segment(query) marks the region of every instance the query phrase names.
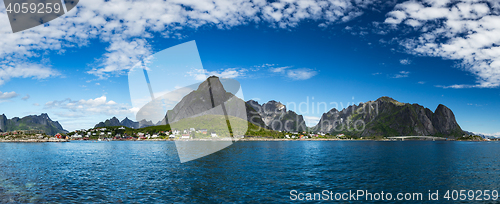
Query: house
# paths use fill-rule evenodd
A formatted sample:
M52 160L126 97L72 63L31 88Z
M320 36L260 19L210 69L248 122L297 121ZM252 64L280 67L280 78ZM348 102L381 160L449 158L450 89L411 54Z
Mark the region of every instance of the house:
M178 130L173 130L172 134L173 133L175 135L181 134L180 133L180 131Z
M140 137L146 135L144 133L140 132L138 132L137 135L138 136Z
M203 134L207 134L207 129L200 129L199 131Z
M289 135L285 135L286 138L290 138L290 136Z
M169 135L170 140L171 139L174 139L175 137L175 135Z
M342 133L343 134L338 134L335 136L340 137L344 137L346 135Z
M82 138L82 135L79 135L75 133L75 134L70 137L74 138Z
M195 128L190 128L191 133L192 132L196 131Z
M121 127L117 129L121 130L125 130L125 127L121 126Z
M58 132L55 136L56 138L61 139L61 134L59 133Z
M211 135L211 137L218 137L216 133L214 132L212 132Z
M181 139L190 139L190 135L188 134L182 134Z
M152 138L158 138L159 136L155 134L154 135L153 133Z

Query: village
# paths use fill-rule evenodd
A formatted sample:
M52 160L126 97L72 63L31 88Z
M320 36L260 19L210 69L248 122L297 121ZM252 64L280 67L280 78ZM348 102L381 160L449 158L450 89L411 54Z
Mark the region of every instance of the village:
M205 140L209 139L212 140L225 139L230 138L229 132L220 133L214 131L210 131L206 129L200 129L192 128L180 130L175 129L171 130L155 130L149 131L145 130L141 131L136 131L122 126L120 127L107 127L77 130L66 134L56 134L55 137L59 139L78 140L96 140L100 141L123 140L199 140L197 139ZM288 132L276 131L280 133L280 136L276 137L268 137L256 135L248 135L234 136L239 139L254 139L258 138L271 139L288 139L293 140L322 138L341 139L353 139L342 133L334 135L322 132Z
M0 141L54 142L62 141L79 140L106 141L129 141L152 140L220 140L231 139L229 132L219 133L205 129L200 129L192 128L180 130L175 129L171 130L144 129L138 130L129 128L122 126L117 127L108 127L85 129L77 130L67 133L58 133L54 135L47 135L41 130L21 130L6 132L0 132ZM236 139L253 140L387 140L387 137L369 138L354 138L343 133L336 134L332 134L321 132L289 132L275 131L280 134L276 136L246 135L235 136ZM456 140L480 140L476 138L460 138ZM490 139L483 139L489 142Z

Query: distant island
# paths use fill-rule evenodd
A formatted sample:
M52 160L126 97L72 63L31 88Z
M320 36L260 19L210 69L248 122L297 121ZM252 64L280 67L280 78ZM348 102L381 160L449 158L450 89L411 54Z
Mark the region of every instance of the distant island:
M149 139L207 139L231 137L250 139L368 139L382 140L394 136L430 136L446 138L457 140L479 140L483 138L462 130L456 121L452 110L441 104L433 111L418 104L403 103L386 96L379 98L375 100L348 106L340 111L334 108L323 114L318 124L312 127L306 127L303 116L290 110L282 103L274 100L263 104L250 100L245 102L231 93L226 91L218 77L212 76L199 85L198 89L183 97L181 101L171 110L167 111L163 120L154 122L143 120L136 122L126 118L121 121L114 117L98 123L92 129L83 129L71 132L66 131L57 121L52 121L45 112L39 116L32 115L21 118L8 119L5 115L0 115L0 139L17 130L39 130L45 136L52 136L59 133L61 138L74 139L121 139L126 140ZM238 107L227 111L227 117L213 112L211 107L220 106L223 102L226 107ZM247 110L242 112L237 110Z

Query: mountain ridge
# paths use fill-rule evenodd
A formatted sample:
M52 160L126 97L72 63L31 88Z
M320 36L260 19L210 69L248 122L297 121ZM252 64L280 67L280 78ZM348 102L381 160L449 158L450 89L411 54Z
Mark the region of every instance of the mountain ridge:
M47 113L43 113L39 115L30 115L22 117L23 118L15 117L8 119L4 114L0 115L0 130L4 132L14 131L19 130L40 130L44 131L48 135L53 135L57 133L67 133L68 131L64 129L61 124L57 121L52 121Z
M368 136L379 135L386 136L409 135L428 135L457 137L461 136L465 133L459 126L451 109L442 104L438 105L434 112L418 104L403 103L386 96L383 96L374 101L370 101L352 105L340 111L334 108L323 114L318 124L312 128L322 132L341 133L347 133L359 136ZM365 125L362 129L358 129L360 125Z

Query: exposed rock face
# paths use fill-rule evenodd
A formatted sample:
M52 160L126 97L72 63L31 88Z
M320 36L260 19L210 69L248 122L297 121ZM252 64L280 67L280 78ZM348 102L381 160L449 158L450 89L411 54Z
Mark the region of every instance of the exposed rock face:
M458 137L464 134L457 122L452 111L441 103L437 108L434 113L429 109L417 104L402 103L388 97L381 97L375 101L371 101L357 105L353 105L340 111L333 109L323 115L318 124L313 129L320 131L337 133L344 132L360 136L374 136L378 135L387 136L416 135L428 135Z
M131 121L133 120L128 119L128 117L127 117L120 122L123 126L135 129L139 128L139 123L137 122Z
M226 91L223 85L218 77L212 76L199 85L198 88L182 98L182 99L173 109L168 111L166 116L167 120L160 122L161 124L172 123L185 118L194 117L205 115L224 115L222 108L213 108L216 107L220 107L224 105L228 115L237 117L251 122L264 128L264 123L258 114L254 112L252 107L247 104L242 100L231 93Z
M257 102L253 100L250 100L246 102L253 108L254 113L258 113L262 119L266 126L273 130L288 131L303 131L307 130L303 116L299 115L292 111L287 111L286 106L279 102L273 100L268 102L261 105Z
M0 130L2 131L6 131L7 121L8 120L6 116L4 115L6 114L2 114L1 116L0 114Z
M7 119L7 118L4 114L0 115L0 129L5 132L9 131L20 130L43 130L46 134L51 135L58 133L65 133L69 131L64 130L62 126L56 121L52 121L46 113L42 113L41 115L31 115L23 117L24 118L15 117L11 119Z
M115 126L123 126L136 129L146 127L155 125L150 121L142 120L138 122L135 122L127 118L126 118L120 122L116 117L114 117L112 118L107 120L103 122L101 122L95 125L94 128L106 127Z
M119 120L115 117L114 117L110 119L108 119L104 122L101 122L94 126L94 128L103 127L116 126L120 126L122 125Z
M452 111L447 107L441 104L439 104L439 105L436 109L433 116L432 117L432 124L434 124L434 126L437 132L447 135L448 134L452 134L458 131L458 130L462 131L460 127L457 123L455 119L455 117Z

